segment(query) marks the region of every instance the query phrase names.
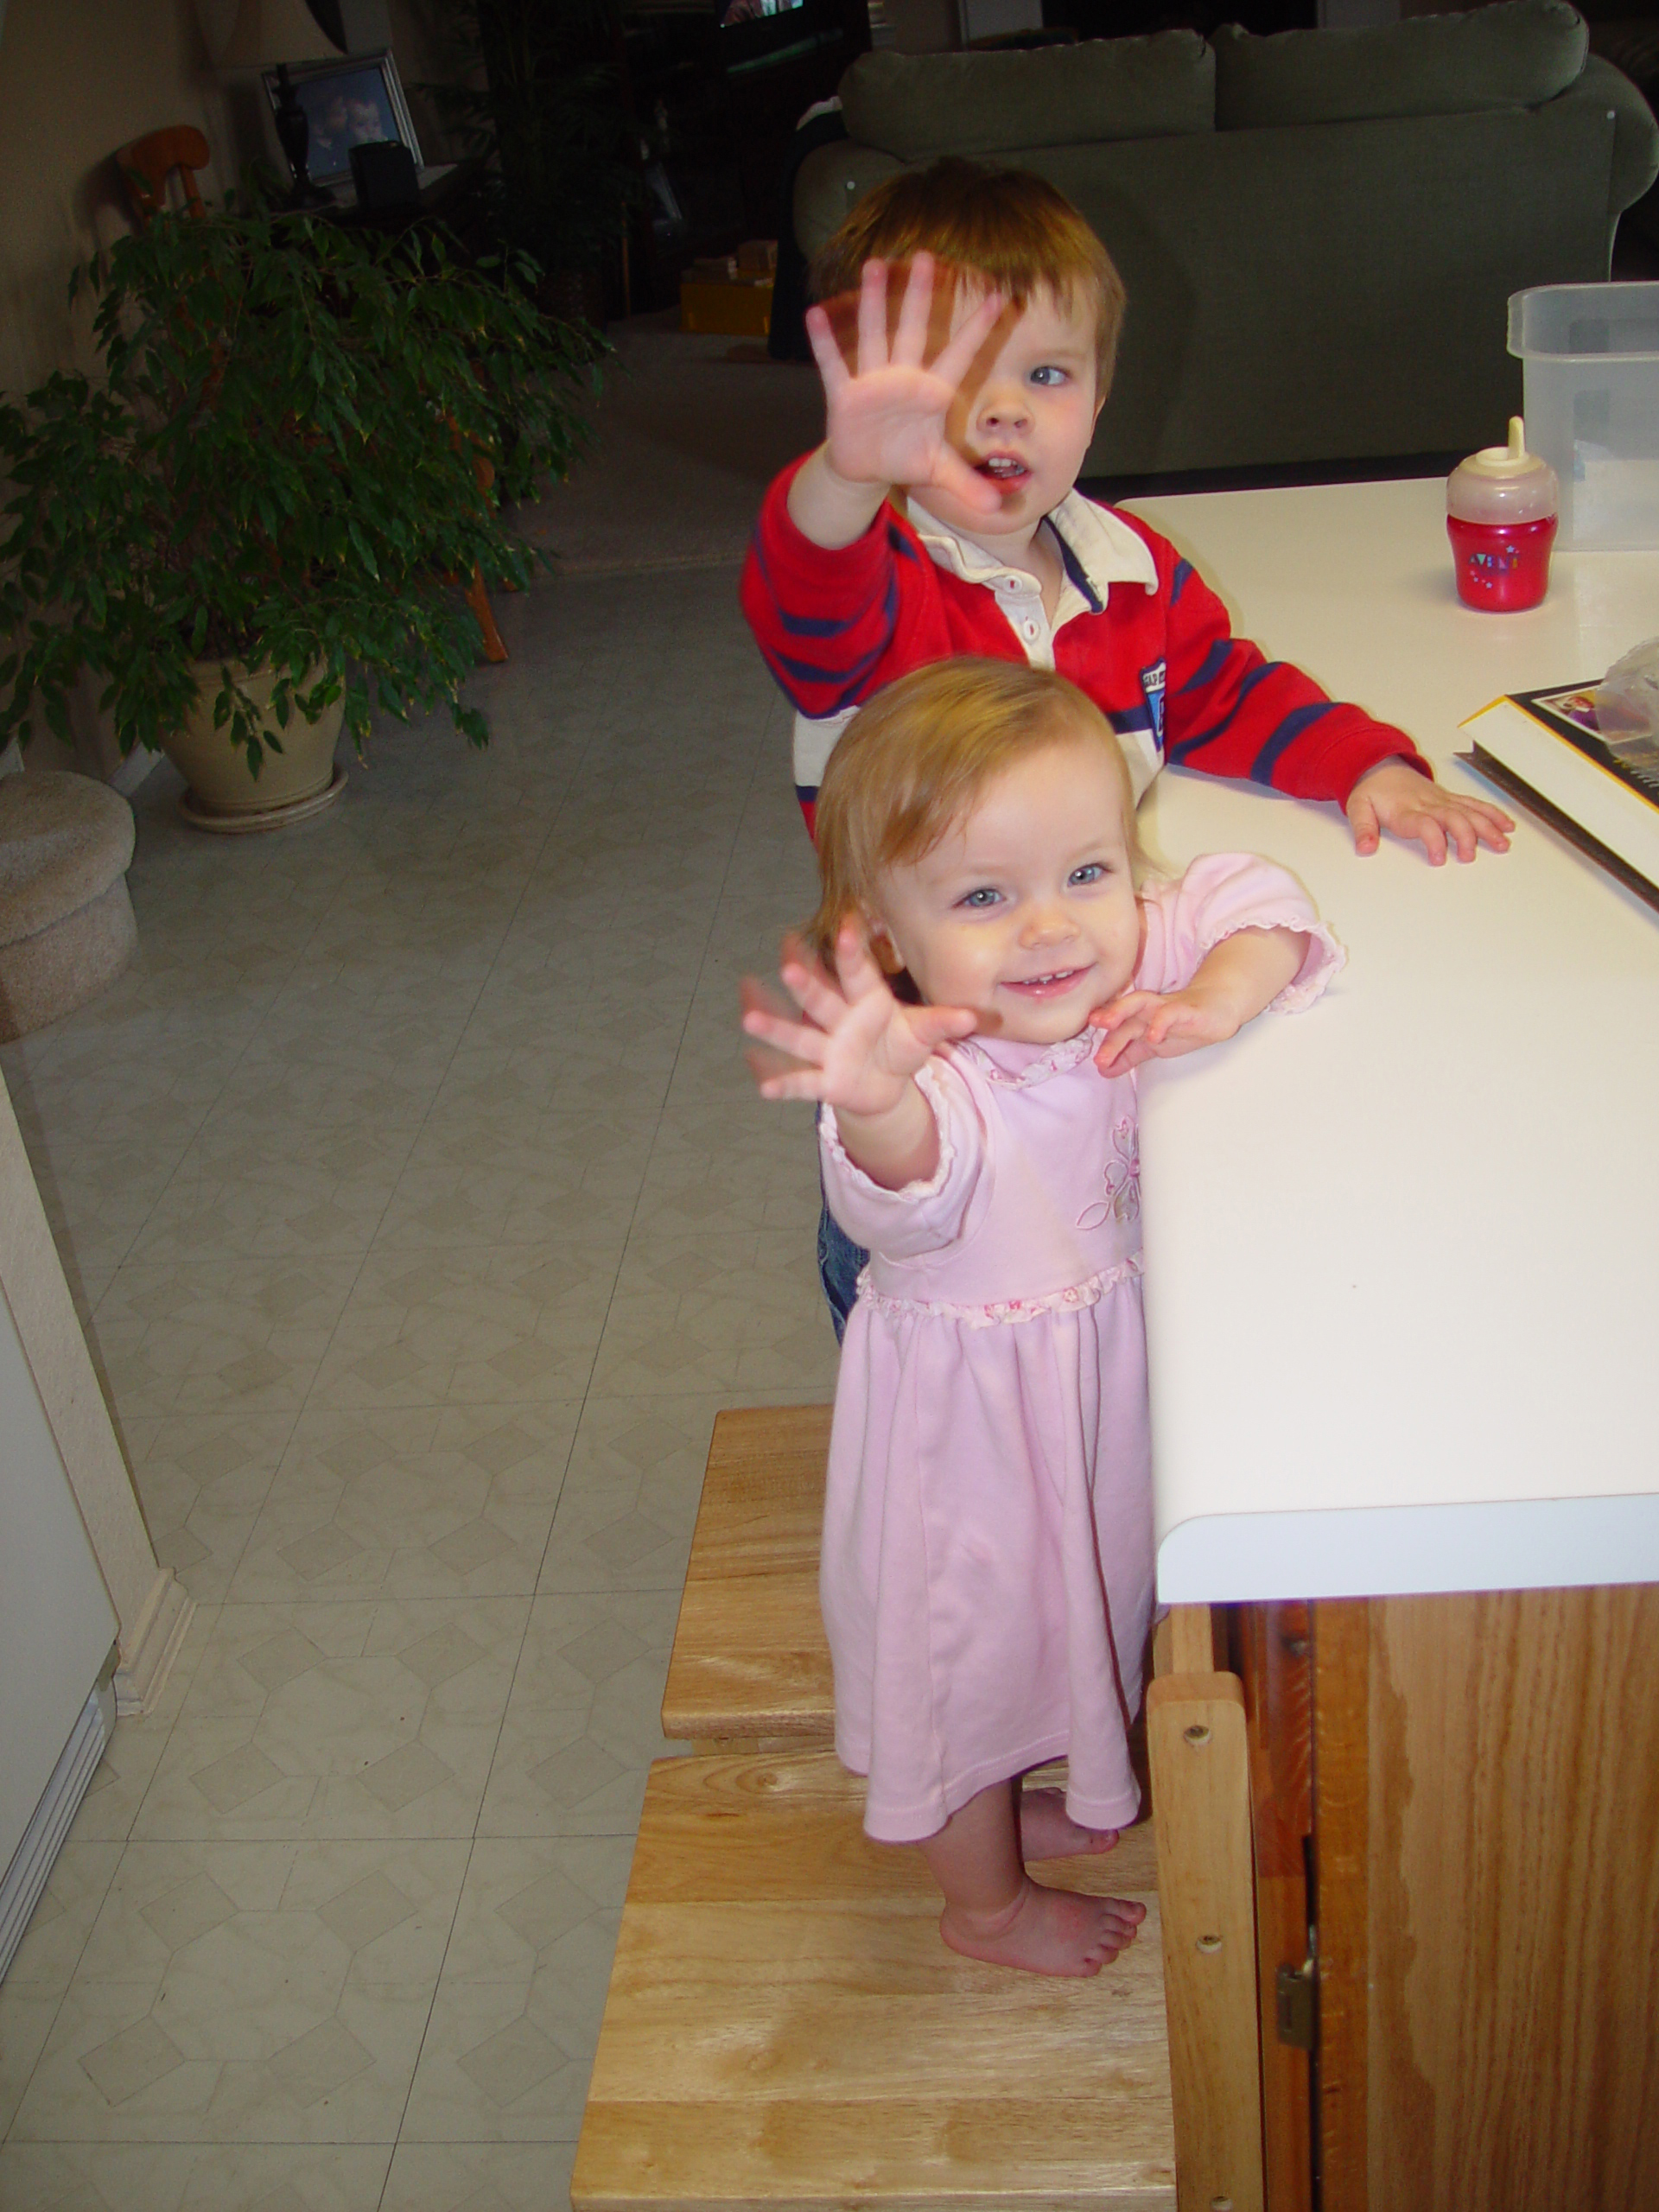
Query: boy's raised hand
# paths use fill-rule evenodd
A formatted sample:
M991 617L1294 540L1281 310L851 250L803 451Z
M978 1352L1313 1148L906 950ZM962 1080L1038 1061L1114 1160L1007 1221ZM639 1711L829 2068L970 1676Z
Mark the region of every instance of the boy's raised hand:
M860 929L851 922L842 928L836 946L836 974L807 956L797 940L786 940L780 977L806 1018L796 1020L778 1007L757 979L745 978L741 987L743 1031L759 1042L745 1054L763 1097L819 1101L847 1114L870 1118L889 1114L904 1103L915 1075L944 1040L971 1033L976 1017L968 1009L904 1005L894 997Z
M975 473L949 440L946 422L960 386L1006 305L994 290L978 302L930 365L926 359L935 275L934 257L922 251L912 261L896 326L889 344L887 306L889 265L877 259L865 264L858 299L854 366L849 369L829 314L822 306L809 309L805 325L826 393L826 440L815 461L823 467L830 493L860 491L878 505L894 484L921 493L931 486L948 490L968 507L991 515L1001 508L998 490ZM817 536L791 494L791 513L808 536Z

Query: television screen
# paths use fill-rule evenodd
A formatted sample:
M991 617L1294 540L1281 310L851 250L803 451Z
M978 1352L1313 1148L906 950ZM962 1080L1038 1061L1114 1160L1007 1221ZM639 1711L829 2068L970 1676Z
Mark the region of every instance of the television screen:
M355 145L397 141L408 147L418 168L422 158L392 56L385 51L343 58L338 62L290 68L292 92L309 125L306 162L312 182L327 185L350 178L350 152ZM283 93L276 70L266 70L263 79L274 111L282 105Z
M723 26L728 27L787 12L804 5L806 0L730 0L720 18Z

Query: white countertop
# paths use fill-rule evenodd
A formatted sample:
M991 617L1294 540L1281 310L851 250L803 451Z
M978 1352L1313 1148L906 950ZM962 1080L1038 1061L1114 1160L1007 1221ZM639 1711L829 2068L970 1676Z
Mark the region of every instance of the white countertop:
M1160 1597L1173 1602L1659 1580L1659 916L1526 817L1508 855L1436 869L1397 842L1361 861L1338 811L1173 770L1159 778L1142 816L1150 844L1175 867L1205 849L1253 849L1284 862L1302 878L1351 957L1333 992L1306 1015L1259 1021L1229 1046L1143 1077L1143 1170ZM1509 617L1462 609L1454 593L1438 480L1135 500L1220 590L1240 632L1414 736L1440 776L1520 811L1454 763L1459 721L1502 692L1592 677L1659 625L1659 553L1560 555L1543 607Z

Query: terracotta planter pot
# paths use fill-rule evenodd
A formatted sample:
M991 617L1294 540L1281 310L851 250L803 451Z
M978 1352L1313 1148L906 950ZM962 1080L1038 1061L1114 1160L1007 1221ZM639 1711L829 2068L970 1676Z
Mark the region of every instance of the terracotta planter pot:
M283 749L264 748L257 777L251 770L246 748L232 744L227 728L213 727L213 702L219 687L219 663L200 663L198 705L180 730L163 741L163 749L191 786L181 808L192 821L222 816L249 828L302 807L309 813L337 785L333 759L343 717L343 701L337 701L314 723L296 712L283 729L266 709L276 679L274 671L237 672L249 696L262 709L261 723Z

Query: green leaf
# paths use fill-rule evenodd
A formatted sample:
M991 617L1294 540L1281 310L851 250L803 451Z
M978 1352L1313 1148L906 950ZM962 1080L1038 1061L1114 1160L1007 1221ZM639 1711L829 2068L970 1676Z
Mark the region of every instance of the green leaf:
M463 267L444 241L367 238L281 210L247 188L200 220L163 216L76 274L94 300L99 378L57 372L18 404L0 397L0 634L13 645L1 683L6 728L22 728L37 696L50 721L80 669L101 677L122 742L147 742L175 721L191 692L193 661L219 667L213 715L257 758L250 708L231 688L226 664L273 660L299 683L343 699L355 743L366 739L372 702L392 715L454 699L472 666L472 623L443 573L530 581L537 563L475 485L474 446L495 457L500 495L518 496L566 470L585 437L582 394L599 341L542 321L516 286L535 280L527 262ZM483 717L462 707L456 727L474 741Z

